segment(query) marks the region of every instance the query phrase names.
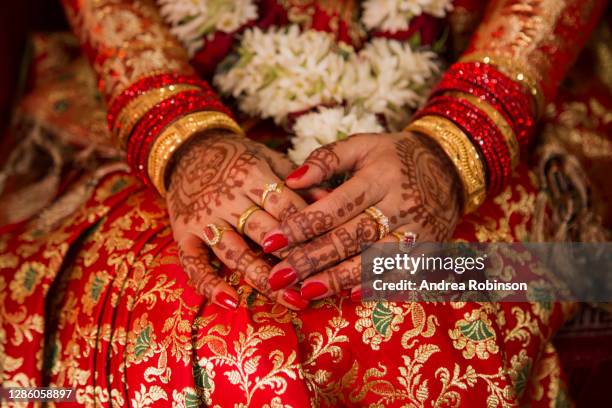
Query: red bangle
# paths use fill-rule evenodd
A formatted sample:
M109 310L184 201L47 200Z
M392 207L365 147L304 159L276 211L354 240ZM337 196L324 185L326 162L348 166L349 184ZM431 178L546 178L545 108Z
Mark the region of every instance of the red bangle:
M527 145L534 129L535 123L529 97L522 89L520 85L490 65L477 63L456 63L446 72L441 81L436 87L431 95L435 96L450 91L458 91L471 94L481 98L491 105L511 124L519 144L523 147Z
M203 92L213 95L215 94L207 82L200 80L197 76L174 74L161 74L143 78L133 83L112 101L109 105L107 116L108 125L111 130L114 128L117 117L122 110L133 100L137 97L153 89L160 88L171 85L178 84L195 85L201 88Z
M219 111L231 116L229 111L224 107L216 97L204 93L198 90L193 90L180 93L159 103L146 114L137 124L128 141L127 150L127 161L130 166L138 177L146 184L150 184L147 172L147 160L150 149L155 139L170 123L183 116L197 111L212 110Z
M415 119L427 115L441 116L450 120L463 130L470 138L479 151L484 160L486 167L488 191L496 195L503 189L508 182L512 172L510 151L500 131L492 120L482 111L467 101L457 98L443 95L432 98L425 107L417 113Z

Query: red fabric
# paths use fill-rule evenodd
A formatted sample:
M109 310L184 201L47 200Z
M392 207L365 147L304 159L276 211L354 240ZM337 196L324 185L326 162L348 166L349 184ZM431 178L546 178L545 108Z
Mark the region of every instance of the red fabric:
M241 306L235 313L207 305L190 287L179 265L163 204L152 192L142 188L132 176L120 173L105 178L86 205L46 239L33 240L37 233L34 222L2 235L0 258L1 305L4 318L1 326L9 343L4 345L5 367L4 384L74 386L81 404L95 400L106 407L110 403L138 405L147 397L153 406L166 406L175 399L184 403L200 398L224 407L242 403L260 407L275 401L294 406L366 406L373 403L399 407L410 401L456 400L460 406L478 406L487 399L502 398L509 404L520 398L534 406L547 406L550 396L529 389L548 389L550 380L559 387L560 369L527 386L522 377L557 359L548 341L572 309L556 304L550 310L534 304L413 304L353 303L345 297L318 303L304 312L295 313L269 302L240 284ZM518 205L535 193L523 166L505 202L485 204L479 215L465 220L457 231L456 237L473 241L493 238L504 229L502 220L509 220L509 238L530 223L530 211ZM47 355L43 365L42 351L44 321L47 325ZM45 302L50 302L53 313L45 312ZM43 383L43 366L49 378ZM403 367L410 373L403 381ZM229 282L237 282L230 272Z

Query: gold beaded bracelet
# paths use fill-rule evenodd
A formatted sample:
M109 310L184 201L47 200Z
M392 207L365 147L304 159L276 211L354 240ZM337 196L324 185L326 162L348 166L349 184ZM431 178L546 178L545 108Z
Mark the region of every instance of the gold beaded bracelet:
M230 117L223 113L215 111L199 111L180 118L171 124L157 137L152 146L147 161L147 170L151 181L162 196L165 196L166 192L165 178L168 165L173 153L181 146L193 136L206 130L219 129L226 129L240 135L244 134L239 125Z
M124 107L118 115L115 124L113 131L114 139L114 145L120 147L125 151L128 138L136 124L144 115L156 105L166 99L179 93L190 90L196 90L200 88L194 85L178 84L174 84L159 88L153 89L137 97Z
M511 162L512 168L516 168L519 162L520 154L520 147L511 126L502 114L497 111L494 107L484 100L476 96L460 92L449 92L445 94L451 96L463 99L472 104L484 112L493 122L503 136L510 153Z
M519 83L527 90L532 97L535 108L535 116L538 117L544 112L544 97L537 80L539 76L535 73L528 73L525 66L520 66L510 58L500 55L495 55L488 53L476 52L461 57L458 62L478 62L493 65L500 71Z
M433 139L441 147L451 160L455 166L463 186L464 206L464 213L468 213L472 212L482 204L486 195L486 183L485 170L481 159L475 147L465 133L452 122L442 117L434 116L425 116L418 119L409 125L406 130L420 133Z

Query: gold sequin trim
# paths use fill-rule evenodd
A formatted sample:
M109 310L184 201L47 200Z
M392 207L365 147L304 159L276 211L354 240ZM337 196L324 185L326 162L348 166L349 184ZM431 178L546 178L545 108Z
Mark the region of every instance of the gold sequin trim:
M421 133L431 138L438 143L452 161L456 168L464 189L464 212L468 213L472 212L482 204L486 195L486 185L485 170L479 154L467 135L452 122L444 118L436 116L424 116L409 125L406 130Z
M212 111L202 111L187 115L179 119L167 127L154 142L147 163L147 168L150 179L162 196L166 195L165 176L167 166L174 152L195 134L208 130L215 129L226 129L243 136L243 132L239 125L230 117L220 112Z

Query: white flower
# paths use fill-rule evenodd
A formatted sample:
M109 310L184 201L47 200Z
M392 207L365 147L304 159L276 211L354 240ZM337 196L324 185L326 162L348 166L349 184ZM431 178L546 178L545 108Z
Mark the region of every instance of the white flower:
M367 28L371 30L375 29L384 31L395 32L408 29L410 21L413 17L423 14L428 14L440 18L444 17L448 11L452 10L452 0L367 0L363 2L363 9L362 22Z
M257 8L252 0L157 0L160 6L160 13L164 19L171 27L171 31L188 50L190 57L202 47L207 36L211 36L216 31L232 33L248 22L257 18Z
M215 76L214 81L221 91L238 99L240 109L249 114L274 119L277 124L284 123L289 113L305 110L321 104L337 103L341 102L342 96L339 85L346 61L334 39L330 34L312 30L301 32L296 24L282 29L274 28L264 32L257 28L250 29L245 32L238 52L239 60L226 72L220 72Z
M405 125L412 111L424 101L430 85L437 76L439 69L437 55L430 51L413 51L408 44L393 40L381 38L377 38L368 43L359 53L351 58L341 82L344 100L353 106L358 106L366 111L384 115L390 129L397 130Z
M306 159L309 154L317 148L322 146L345 138L353 134L366 132L375 133L383 132L384 128L379 124L375 115L356 108L335 107L331 108L321 107L316 111L301 116L297 119L293 128L295 135L292 140L293 148L289 150L289 156L295 163L300 164Z

